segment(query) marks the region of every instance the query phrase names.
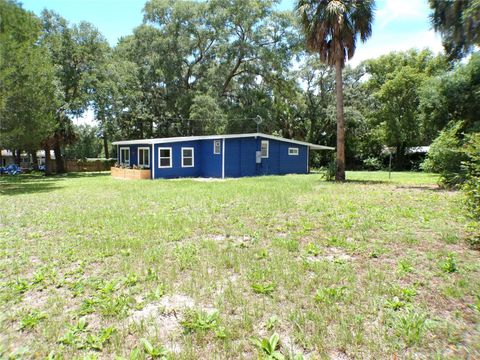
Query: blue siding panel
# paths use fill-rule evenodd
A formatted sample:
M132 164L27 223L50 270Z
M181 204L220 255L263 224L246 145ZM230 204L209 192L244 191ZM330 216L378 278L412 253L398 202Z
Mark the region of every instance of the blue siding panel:
M222 162L223 142L224 141L220 140L221 144L221 150L220 154L214 154L214 140L201 140L201 164L202 166L199 177L200 176L207 178L213 177L216 178L222 178Z
M154 178L168 178L191 177L197 177L201 176L202 160L201 141L197 140L191 141L169 143L155 144L154 148L155 150L154 159L155 157L155 163L153 167L154 171ZM172 154L172 168L159 168L159 148L171 148ZM181 147L194 147L194 167L182 167L182 154Z
M304 174L308 173L308 148L304 145L299 145L271 139L262 139L269 141L269 158L263 158L258 172L259 175L281 175L293 173L298 174ZM299 155L288 155L288 149L291 148L298 148L299 152ZM258 140L258 151L261 147L261 137Z

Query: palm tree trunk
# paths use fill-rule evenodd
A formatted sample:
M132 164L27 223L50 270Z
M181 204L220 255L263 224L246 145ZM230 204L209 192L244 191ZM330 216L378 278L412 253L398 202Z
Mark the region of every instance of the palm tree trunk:
M104 151L104 155L106 159L109 159L110 154L109 153L109 149L107 135L105 131L103 133L103 139Z
M51 166L50 147L50 146L46 144L44 148L45 148L45 175L51 175L52 171Z
M63 160L63 155L62 157L61 149L60 145L58 141L55 141L54 147L53 148L55 156L56 172L58 174L62 174L66 172Z
M343 88L342 69L341 60L337 58L336 65L336 96L337 118L337 162L336 181L345 181L345 124L344 115L343 92Z

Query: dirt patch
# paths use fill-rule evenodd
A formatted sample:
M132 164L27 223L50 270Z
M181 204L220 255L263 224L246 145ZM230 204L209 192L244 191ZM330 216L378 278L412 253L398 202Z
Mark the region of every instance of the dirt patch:
M330 351L328 355L331 360L351 360L351 358L343 352L335 350L334 351Z
M210 240L216 242L222 243L227 242L232 244L235 246L245 247L250 246L250 245L253 240L253 238L248 235L244 235L236 236L217 234L213 234L215 235L210 235L204 236L202 237L206 240Z
M317 255L310 255L306 257L306 260L310 262L327 261L351 261L355 259L356 258L352 256L347 254L342 250L334 247L331 247L323 249L322 253Z
M190 297L185 295L175 294L175 295L163 297L160 301L148 304L140 310L134 311L127 319L127 324L141 324L145 325L148 332L155 335L164 344L168 351L175 353L179 353L182 349L179 340L182 333L181 321L185 318L183 314L185 310L195 308L195 301ZM214 307L207 306L198 308L209 314L218 311Z

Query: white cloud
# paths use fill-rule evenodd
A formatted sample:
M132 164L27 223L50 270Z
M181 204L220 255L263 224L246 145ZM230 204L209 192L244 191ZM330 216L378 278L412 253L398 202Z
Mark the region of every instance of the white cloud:
M405 20L403 19L413 20L423 18L427 15L429 11L427 2L424 0L385 0L384 4L381 8L377 10L375 17L381 29L385 28L389 23L395 20Z
M412 36L401 41L393 41L386 45L382 42L367 42L363 44L359 43L355 55L349 63L350 65L354 66L358 65L361 61L368 59L375 58L393 51L404 51L413 48L420 50L427 48L431 50L433 53L437 54L443 51L443 48L440 36L432 30L428 31L424 31L413 35Z

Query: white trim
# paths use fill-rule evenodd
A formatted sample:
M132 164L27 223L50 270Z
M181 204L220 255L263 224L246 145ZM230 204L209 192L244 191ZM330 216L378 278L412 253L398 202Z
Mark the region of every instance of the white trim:
M261 142L261 150L260 148L261 154L261 158L269 158L269 140L266 140L262 139ZM263 155L262 152L262 148L264 143L266 143L267 147L266 148L266 155Z
M307 147L306 165L306 173L309 174L310 167L309 166L309 149L311 148Z
M223 138L222 145L222 152L221 150L222 156L222 179L226 178L225 177L225 138Z
M216 155L221 154L221 148L222 144L220 139L214 139L213 142L213 154ZM219 147L219 151L218 152L214 151L216 150L216 144L218 141L220 145Z
M291 156L298 156L299 154L299 148L297 147L289 147L288 150L288 155Z
M181 156L182 168L188 168L193 167L195 166L194 157L194 147L181 147ZM185 150L191 150L192 152L192 156L191 156L192 161L192 165L184 165L184 156L183 151ZM189 158L191 158L190 157L186 157Z
M137 152L137 166L151 167L150 162L150 148L148 147L138 147ZM148 152L148 165L143 164L142 166L140 163L140 150L147 150Z
M122 161L122 150L128 150L128 162L128 166L130 166L130 161L131 157L130 156L131 154L130 147L120 147L120 154L119 158L120 162L119 161L120 165L124 165L127 164L127 163Z
M250 133L246 134L238 134L220 135L198 136L181 137L161 138L150 139L136 140L118 141L111 144L116 145L143 144L156 144L178 142L187 141L221 139L237 138L260 137L267 139L276 140L290 143L300 145L308 146L312 149L319 150L335 150L335 148L296 140L281 138L283 137L274 136L261 133Z
M158 168L172 168L173 157L172 154L172 147L159 147L158 150ZM161 166L161 158L165 159L168 157L161 157L161 150L168 150L170 151L170 155L169 157L170 161L170 165L168 166Z
M154 144L152 144L152 152L151 150L152 157L151 162L152 160L152 166L150 166L151 175L151 179L154 179L155 178L154 174L155 168L154 163L155 165L155 160L154 153L155 155L154 148Z

